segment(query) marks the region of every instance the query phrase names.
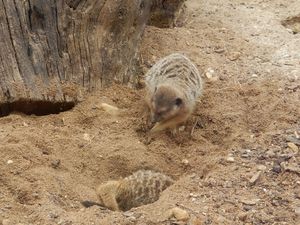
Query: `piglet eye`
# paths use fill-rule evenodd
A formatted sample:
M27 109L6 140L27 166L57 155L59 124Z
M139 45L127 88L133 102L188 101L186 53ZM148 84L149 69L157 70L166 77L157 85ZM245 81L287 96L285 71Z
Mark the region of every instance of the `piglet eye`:
M178 106L180 106L182 103L182 99L180 98L176 98L175 100L175 104Z

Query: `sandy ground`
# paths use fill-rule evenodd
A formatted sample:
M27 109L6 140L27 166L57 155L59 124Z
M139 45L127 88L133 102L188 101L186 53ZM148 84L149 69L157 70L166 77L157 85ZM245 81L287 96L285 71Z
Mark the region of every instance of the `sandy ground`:
M281 21L300 12L300 2L296 0L254 0L248 1L210 0L188 0L183 26L167 29L147 27L142 44L142 56L144 73L161 57L174 52L182 52L191 58L202 72L206 87L201 101L186 128L193 128L192 136L184 130L177 139L162 132L149 140L142 115L144 89L134 90L117 85L89 96L72 110L55 115L40 116L15 114L0 118L0 221L3 225L56 224L64 225L79 224L144 224L148 225L163 224L185 224L166 217L167 209L178 206L188 212L191 218L189 224L195 225L206 224L257 224L295 225L300 224L300 52L300 33L296 34L282 25ZM126 176L141 168L146 168L160 171L176 179L176 183L162 193L161 198L155 203L132 209L126 212L115 212L97 207L85 208L79 202L83 200L97 200L94 187L101 182ZM117 106L125 112L115 118L99 108L102 101Z

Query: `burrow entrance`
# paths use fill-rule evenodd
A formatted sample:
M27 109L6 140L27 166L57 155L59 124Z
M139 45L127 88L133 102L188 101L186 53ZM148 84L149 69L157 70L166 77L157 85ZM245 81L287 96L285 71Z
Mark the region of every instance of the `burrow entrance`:
M33 114L38 116L42 116L52 114L57 114L61 112L66 111L71 109L75 106L75 102L60 102L38 101L29 101L21 100L19 101L12 102L10 103L6 103L0 104L0 117L7 116L11 113L14 112L20 112L28 115L32 115Z

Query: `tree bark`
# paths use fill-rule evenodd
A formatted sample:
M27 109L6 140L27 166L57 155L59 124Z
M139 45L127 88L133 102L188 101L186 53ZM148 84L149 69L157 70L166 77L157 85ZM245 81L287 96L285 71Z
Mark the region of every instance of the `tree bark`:
M145 27L150 17L151 12L158 7L165 7L163 0L28 0L0 0L0 60L0 105L18 102L75 102L80 99L84 90L92 90L109 85L114 81L124 83L135 83L137 78L136 68L138 56L138 46ZM172 8L167 10L175 10Z

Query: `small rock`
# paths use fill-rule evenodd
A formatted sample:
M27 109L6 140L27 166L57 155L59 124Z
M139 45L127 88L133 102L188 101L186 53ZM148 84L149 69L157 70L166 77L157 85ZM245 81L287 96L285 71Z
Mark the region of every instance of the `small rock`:
M222 74L219 75L219 80L224 81L228 79L226 75Z
M135 214L133 212L127 211L128 212L124 212L123 215L126 217L131 217Z
M242 208L246 211L248 211L252 209L252 206L248 205L246 205Z
M286 137L286 140L295 144L296 145L300 146L300 139L296 137L291 136L287 136L289 137ZM295 134L297 134L296 131Z
M276 162L273 166L272 171L276 173L280 173L281 171L281 166L278 164Z
M191 202L193 202L197 201L197 198L192 197L191 200Z
M292 149L295 154L297 154L299 150L296 144L292 143L293 142L288 142L287 144L290 149Z
M187 159L183 159L182 161L182 165L183 163L186 167L187 166L189 165L189 161Z
M189 215L187 211L182 209L178 207L176 207L172 208L172 209L168 211L168 219L172 218L173 216L176 220L181 221L188 221L190 216Z
M283 89L282 88L278 88L278 92L281 93L283 93Z
M251 185L253 185L257 182L261 175L262 171L257 171L259 172L255 173L249 181Z
M262 171L264 171L268 168L264 165L258 165L257 168L257 170Z
M230 156L229 155L226 159L227 162L232 162L230 163L234 162L235 162L235 161L234 157Z
M191 193L190 192L189 196L195 198L199 197L198 196L197 194Z
M91 138L89 134L88 133L84 133L83 135L83 139L86 141L90 142L91 140Z
M295 209L295 213L299 216L300 216L300 207L298 207Z
M241 151L242 154L241 155L242 158L247 158L251 157L252 151L249 149L244 149L242 150Z
M61 162L58 158L57 160L53 160L51 163L51 166L55 169L59 167Z
M295 76L289 76L288 79L290 82L295 82L297 79L297 77Z
M213 81L217 81L219 79L218 76L215 75L215 71L211 68L208 68L205 73L206 77L210 80Z
M252 74L252 78L258 78L258 75L256 74Z
M212 68L208 68L205 74L208 79L212 79L215 72Z
M219 48L218 48L214 50L216 53L221 53L225 52L225 49Z
M240 59L238 58L242 55L241 54L240 52L231 52L228 56L229 60L234 61L238 59Z
M13 162L13 160L9 160L8 159L7 164L12 164Z
M294 133L296 138L298 139L300 139L300 136L296 130ZM299 140L299 141L300 141L300 140Z
M132 221L136 221L137 219L134 215L134 213L132 212L125 212L122 214L128 218L128 219Z
M49 155L50 154L48 149L42 149L42 154L47 155Z
M300 167L295 163L290 163L290 164L286 162L283 162L280 164L281 166L284 170L285 171L292 172L300 174Z
M179 132L183 132L185 130L185 126L180 126L179 128Z
M61 220L56 223L59 225L64 225L65 223L65 221L63 220Z
M266 154L269 158L272 158L276 156L276 152L275 154L274 150L271 149L267 151Z
M261 200L259 199L242 199L240 200L243 204L252 206L256 204Z
M238 214L238 219L241 221L245 222L247 218L248 214L243 212L242 212Z
M26 127L30 126L25 122L23 122L23 126Z
M195 179L197 175L195 174L197 173L192 173L190 176L191 179Z
M246 153L243 153L241 156L241 158L250 158L250 155Z

